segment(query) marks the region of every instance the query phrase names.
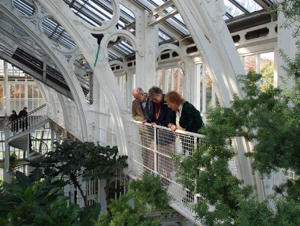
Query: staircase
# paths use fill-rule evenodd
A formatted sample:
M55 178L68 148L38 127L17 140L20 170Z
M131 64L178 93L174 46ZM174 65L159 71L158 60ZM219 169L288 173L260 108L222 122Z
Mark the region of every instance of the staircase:
M8 123L9 131L10 129L9 136L7 139L10 146L21 149L25 152L30 151L30 132L32 132L37 129L41 128L44 125L49 121L47 114L47 108L46 104L44 104L39 107L28 113L27 117L22 117Z

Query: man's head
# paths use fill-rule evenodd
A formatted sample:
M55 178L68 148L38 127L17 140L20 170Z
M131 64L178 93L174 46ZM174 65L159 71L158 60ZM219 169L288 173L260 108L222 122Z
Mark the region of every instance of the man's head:
M26 111L27 111L27 107L24 107L23 110Z
M133 91L133 97L136 98L134 99L140 103L146 100L147 96L144 92L142 88L137 87L137 89L136 87Z

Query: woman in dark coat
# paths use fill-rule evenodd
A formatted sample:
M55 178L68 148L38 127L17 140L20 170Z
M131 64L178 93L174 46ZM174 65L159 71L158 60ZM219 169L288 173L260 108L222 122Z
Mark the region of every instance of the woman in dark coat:
M195 133L199 133L199 131L204 125L199 111L191 104L182 97L178 92L174 91L169 91L165 96L165 100L170 108L173 110L173 114L171 116L167 121L167 126L173 131L177 130L181 130ZM194 148L198 145L194 143L194 139L192 139L188 136L182 136L181 140L182 144L183 153L185 154L187 153L191 158ZM190 191L187 191L186 197L183 198L182 202L193 202L194 198ZM197 138L197 143L199 142Z
M191 104L182 97L178 92L174 91L171 91L166 94L165 99L167 103L169 108L170 108L174 111L173 112L170 118L168 119L167 124L168 128L169 128L173 131L177 130L177 129L191 132L196 133L198 133L201 128L202 128L203 124L202 118L199 111Z

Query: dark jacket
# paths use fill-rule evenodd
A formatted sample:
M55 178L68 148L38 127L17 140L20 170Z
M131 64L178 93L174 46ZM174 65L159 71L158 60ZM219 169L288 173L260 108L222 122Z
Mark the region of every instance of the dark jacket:
M173 110L168 107L166 102L164 100L164 103L161 108L160 111L160 113L156 122L156 124L161 126L165 126L167 125L166 123L168 119L172 114ZM151 99L150 104L149 120L148 118L147 121L149 123L155 122L154 121L154 103Z
M181 116L179 120L179 125L184 128L186 129L186 131L197 133L198 133L200 128L202 128L204 124L202 120L202 118L199 111L191 104L187 101L183 104L182 109ZM167 121L166 125L168 125L170 123L176 124L176 112L173 112L171 116Z
M16 114L11 114L9 118L9 121L13 121L17 119L18 117L18 115Z
M24 110L21 110L19 113L18 117L26 117L28 114L28 112Z
M160 111L156 124L161 126L165 126L168 124L166 124L168 119L172 114L172 109L168 107L166 102L164 101L163 105L161 107ZM156 135L157 137L157 144L162 145L167 145L175 141L175 137L176 138L174 134L168 131L161 131ZM154 122L154 113L155 115L154 106L155 108L154 104L155 104L151 99L150 104L150 113L149 118L146 122L150 123Z

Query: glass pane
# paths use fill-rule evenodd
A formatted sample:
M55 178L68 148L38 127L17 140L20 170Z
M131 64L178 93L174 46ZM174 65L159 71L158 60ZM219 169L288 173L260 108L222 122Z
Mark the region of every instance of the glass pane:
M20 85L16 84L15 87L15 96L16 98L20 98Z
M39 98L39 90L37 85L34 85L33 89L34 87L34 98Z
M3 98L3 86L4 85L0 84L0 98Z
M262 9L264 9L261 6L254 1L252 0L234 0L237 2L250 12L250 13L261 10Z
M245 14L238 8L230 2L228 1L230 0L224 0L224 2L226 9L227 12L234 17L241 15Z
M160 87L162 90L162 78L163 78L162 74L162 70L159 70L158 73L159 84L158 87Z
M252 56L248 56L244 58L244 65L246 75L250 70L256 71L256 55L250 55Z
M208 76L208 72L207 71L206 82L206 104L207 108L210 107L212 107L212 82L209 75Z
M31 111L29 109L34 109L33 100L34 99L28 99L28 106L26 107L28 107L28 111Z
M33 85L32 84L28 84L28 98L33 98L33 91L32 88L33 90Z
M174 69L174 83L173 90L177 90L178 84L178 76L177 69Z
M15 86L13 83L10 87L10 98L14 98L15 96Z
M180 68L180 92L178 92L182 95L183 95L182 82L183 76L183 72Z
M167 71L168 81L168 88L166 92L173 90L172 89L171 84L172 86L172 70L170 67Z
M4 114L4 101L2 100L0 100L0 110L1 114L5 115Z
M261 89L264 90L268 87L273 86L274 84L274 52L269 52L271 53L266 53L260 54L260 73L262 74Z
M203 82L203 78L204 72L203 67L201 67L200 72L200 106L202 111L203 105L203 84L202 86Z
M38 96L39 98L43 98L42 94L40 90L38 90Z
M25 98L25 85L20 85L20 96L21 98Z

